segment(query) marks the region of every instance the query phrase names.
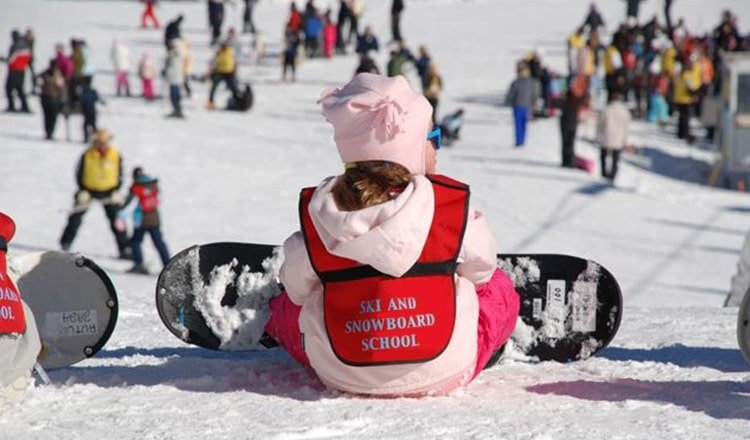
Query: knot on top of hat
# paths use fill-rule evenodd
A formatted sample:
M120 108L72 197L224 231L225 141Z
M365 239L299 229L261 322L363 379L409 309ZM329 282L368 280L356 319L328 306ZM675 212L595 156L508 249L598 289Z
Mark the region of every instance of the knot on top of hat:
M390 96L386 96L369 108L377 113L373 122L373 126L382 130L387 139L391 139L400 133L404 133L404 127L406 119L406 110L396 101L392 100Z

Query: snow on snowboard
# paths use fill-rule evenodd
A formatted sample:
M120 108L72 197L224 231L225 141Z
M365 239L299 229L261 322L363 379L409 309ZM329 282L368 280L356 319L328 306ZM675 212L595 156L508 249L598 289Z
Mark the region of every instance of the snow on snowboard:
M46 369L67 367L96 354L105 344L114 330L118 313L118 300L113 284L105 272L91 260L82 255L56 251L45 251L9 257L9 267L23 299L33 312L42 344L42 351L37 361Z
M156 303L161 320L172 333L185 342L214 350L253 350L272 345L263 335L263 328L269 317L265 303L284 288L278 284L277 275L283 259L280 248L270 245L226 242L192 246L175 255L162 270L156 285ZM618 330L622 314L622 299L620 287L610 272L595 262L572 256L548 254L498 254L498 266L510 276L522 298L519 321L511 341L516 350L532 359L566 362L588 358L607 346Z

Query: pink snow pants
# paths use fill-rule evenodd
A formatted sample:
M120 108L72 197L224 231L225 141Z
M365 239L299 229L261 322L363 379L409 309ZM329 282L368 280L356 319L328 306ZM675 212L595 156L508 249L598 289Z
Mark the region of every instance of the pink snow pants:
M130 94L130 88L128 78L128 72L125 70L118 70L116 74L116 91L118 95L121 93L121 90L125 90L126 93Z
M143 96L146 99L153 99L155 98L155 94L153 86L153 79L149 78L142 78L142 82Z
M479 301L478 340L477 360L474 377L478 376L494 352L504 345L509 338L515 327L519 312L520 304L520 298L515 289L512 282L501 270L497 269L488 283L477 287L477 293ZM264 330L279 343L290 355L293 359L306 366L310 365L309 360L304 350L298 321L301 308L290 300L285 291L270 301L271 316Z

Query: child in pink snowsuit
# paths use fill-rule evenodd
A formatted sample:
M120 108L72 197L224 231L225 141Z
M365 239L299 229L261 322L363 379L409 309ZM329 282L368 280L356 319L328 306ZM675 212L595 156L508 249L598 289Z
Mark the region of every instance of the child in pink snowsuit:
M333 57L333 51L336 44L337 34L336 25L331 22L330 19L326 18L324 27L323 32L323 53L324 57L329 58Z
M325 90L320 99L324 116L333 125L334 139L345 168L343 175L326 178L317 187L302 190L299 208L301 230L291 235L284 243L285 260L278 276L286 290L270 302L271 318L264 329L297 360L312 367L326 386L352 393L381 396L416 396L446 392L467 384L484 368L492 354L505 344L516 325L520 299L508 277L496 267L496 242L483 215L469 206L469 186L445 176L435 174L436 154L440 138L431 121L432 107L422 95L413 91L402 76L391 78L362 72L341 89Z
M142 57L138 68L139 76L142 82L142 91L143 97L147 100L153 100L155 96L154 86L153 82L156 75L156 68L153 60L149 54L144 54Z

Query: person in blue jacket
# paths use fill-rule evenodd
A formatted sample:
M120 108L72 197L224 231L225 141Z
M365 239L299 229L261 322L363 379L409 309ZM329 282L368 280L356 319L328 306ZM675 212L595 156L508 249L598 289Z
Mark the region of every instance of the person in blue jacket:
M520 62L517 66L517 78L512 82L506 97L506 104L512 107L515 132L515 147L521 147L525 144L526 134L526 129L528 121L533 114L533 108L538 96L538 81L531 77L528 65L524 62Z

